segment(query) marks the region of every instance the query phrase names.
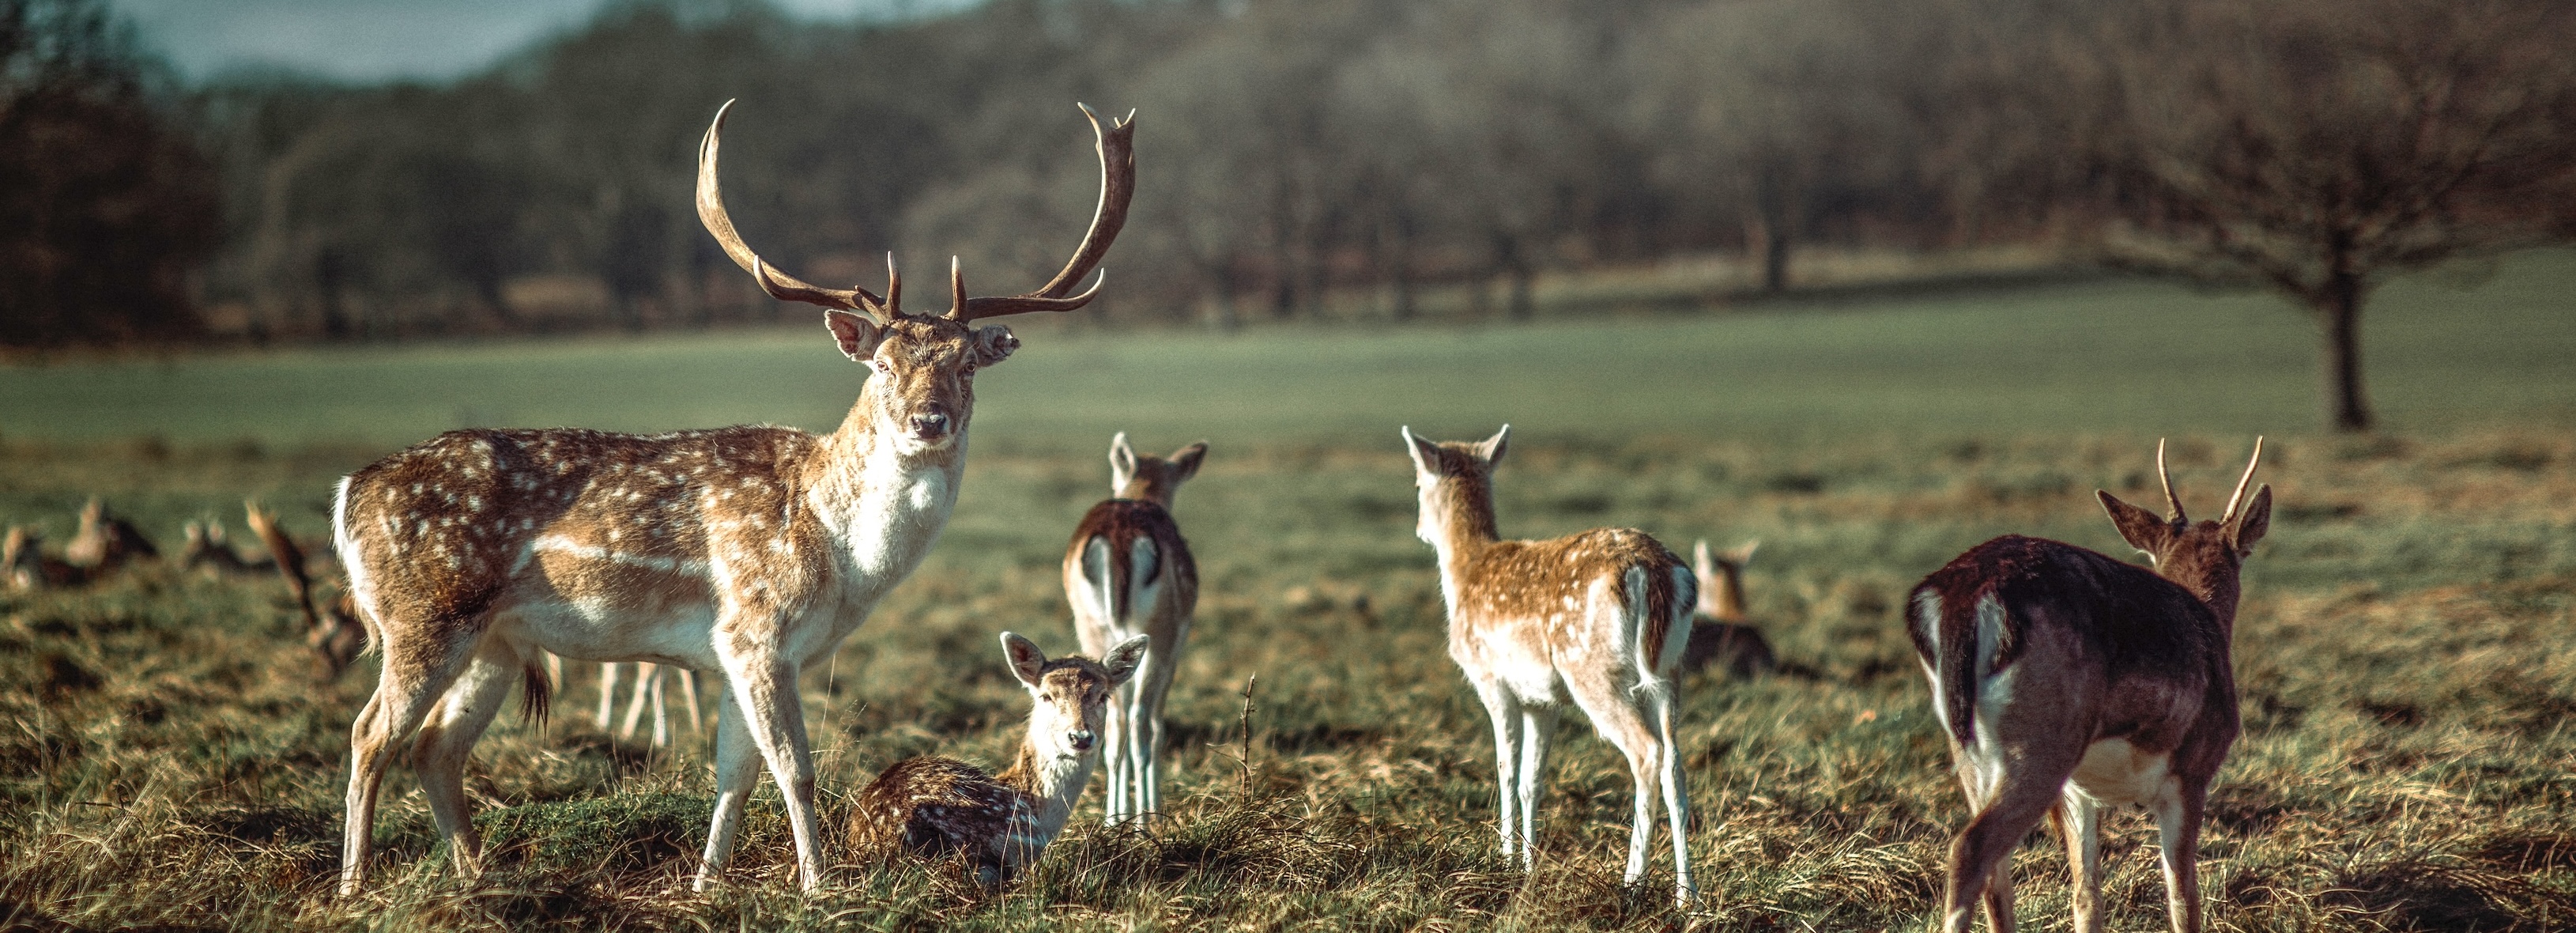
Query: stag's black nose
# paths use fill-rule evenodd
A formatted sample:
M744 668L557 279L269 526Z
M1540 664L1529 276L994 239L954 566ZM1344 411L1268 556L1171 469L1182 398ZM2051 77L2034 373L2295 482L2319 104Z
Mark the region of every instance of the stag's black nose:
M934 439L943 435L949 430L950 420L944 413L935 412L913 416L910 421L915 435L924 439Z
M1071 746L1076 752L1086 752L1092 749L1096 742L1096 734L1090 730L1079 730L1069 733L1068 739Z

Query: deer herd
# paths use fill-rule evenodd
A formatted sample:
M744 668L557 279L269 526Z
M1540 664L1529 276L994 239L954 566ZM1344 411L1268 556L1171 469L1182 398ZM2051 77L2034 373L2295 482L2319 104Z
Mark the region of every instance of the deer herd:
M1102 174L1092 227L1060 273L1027 294L972 298L953 259L945 312L906 312L891 255L885 293L811 286L746 246L727 214L717 172L727 103L700 142L695 207L717 244L773 298L820 305L837 349L869 373L838 429L826 435L767 425L635 435L576 429L450 431L345 476L330 502L331 548L346 576L335 600L317 600L302 548L255 502L246 517L266 556L236 552L218 522L187 524L182 564L215 575L279 573L322 665L334 676L368 647L382 656L376 689L352 725L340 891L363 890L382 778L401 747L458 869L476 874L480 848L463 775L469 752L515 686L540 718L566 659L603 664L598 724L608 729L622 666L634 665L626 734L651 705L656 743L669 741L664 685L677 679L696 727L701 674L714 690L716 804L693 884L701 890L722 878L757 778L765 769L784 798L801 885L824 886L828 859L798 674L831 654L932 548L959 497L979 370L1007 361L1021 341L989 317L1082 309L1101 289L1093 273L1123 226L1134 187L1133 120L1090 117ZM2269 527L2271 487L2248 490L2261 456L2261 440L2217 521L2189 521L2157 447L2165 516L2098 494L2115 527L2148 568L2056 541L2010 535L1976 546L1923 579L1905 602L1907 625L1972 815L1952 843L1938 923L1965 932L1979 903L1997 931L2015 927L2008 855L2047 816L2070 854L2075 928L2101 928L2099 819L2106 805L2139 804L2154 815L2173 929L2200 929L2196 850L2206 796L2240 729L2229 652L2242 563ZM1745 615L1741 571L1754 546L1683 559L1640 530L1610 527L1540 542L1500 536L1493 492L1509 426L1480 442L1437 442L1401 430L1419 496L1417 535L1435 551L1452 658L1492 720L1500 854L1533 870L1549 740L1568 701L1625 757L1633 783L1626 882L1645 877L1661 804L1677 904L1694 902L1688 784L1677 716L1681 673L1704 666L1747 677L1779 663ZM1202 442L1163 457L1136 452L1122 433L1110 444L1111 494L1082 517L1062 557L1062 578L1082 655L1050 659L1028 638L1002 631L1003 662L1032 701L1024 741L1000 774L945 756L898 761L852 798L843 837L856 862L956 857L993 885L1033 863L1067 823L1095 765L1106 758L1105 820L1160 819L1164 707L1190 639L1200 579L1172 507L1208 451ZM25 527L8 531L0 577L13 590L79 586L157 552L141 533L93 499L60 559Z

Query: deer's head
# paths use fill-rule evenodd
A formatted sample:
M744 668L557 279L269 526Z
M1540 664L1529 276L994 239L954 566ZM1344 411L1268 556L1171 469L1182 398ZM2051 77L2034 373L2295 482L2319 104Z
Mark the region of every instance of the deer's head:
M1494 435L1481 442L1438 442L1412 435L1408 427L1400 429L1414 466L1420 503L1417 536L1436 547L1462 532L1492 538L1496 533L1492 509L1491 472L1505 454L1509 427L1507 423Z
M1114 436L1109 455L1112 471L1112 487L1114 497L1150 501L1169 508L1179 485L1195 475L1207 451L1207 444L1202 441L1183 448L1166 458L1134 452L1124 431Z
M2190 521L2175 491L2165 462L2163 441L2159 443L2156 465L2170 514L2162 518L2102 491L2096 493L2124 540L2149 558L2160 575L2192 590L2230 619L2237 601L2242 563L2266 532L2273 498L2268 484L2263 484L2248 501L2246 494L2260 461L2263 440L2258 437L2247 465L2219 520Z
M1150 647L1150 636L1139 634L1119 643L1097 662L1076 655L1050 661L1031 640L1006 631L1000 637L1012 672L1028 691L1033 701L1028 737L1041 762L1080 761L1096 752L1105 719L1106 705L1112 693L1132 676Z
M1122 227L1134 189L1133 115L1105 126L1087 106L1102 166L1102 190L1091 227L1071 261L1048 283L1035 291L1013 296L968 297L959 263L952 257L949 279L952 303L944 314L911 314L900 309L901 286L891 253L888 257L888 290L883 298L863 288L831 289L811 285L766 263L743 242L725 210L718 178L720 137L731 101L720 109L701 143L695 205L703 223L729 256L774 298L825 306L827 324L841 352L871 369L871 389L860 400L867 421L882 435L901 438L901 445L916 450L946 447L964 432L973 407L972 378L977 369L1004 361L1020 344L1006 326L971 326L979 319L1022 313L1078 310L1099 293L1100 279L1078 294L1072 289L1095 269Z

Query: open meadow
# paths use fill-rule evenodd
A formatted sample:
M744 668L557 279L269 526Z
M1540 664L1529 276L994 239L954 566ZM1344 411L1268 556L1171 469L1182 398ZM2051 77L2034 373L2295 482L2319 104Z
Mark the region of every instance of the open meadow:
M764 777L726 887L686 890L713 796L702 732L659 750L594 728L595 669L574 665L544 724L504 713L468 772L491 871L471 886L450 877L406 769L388 779L373 889L352 902L333 899L349 722L374 684L371 658L334 683L318 680L281 584L146 566L85 591L0 595L0 929L779 929L1918 929L1934 912L1948 839L1966 813L1896 606L1913 580L1987 537L2021 531L2126 555L2091 491L2153 503L2155 441L2172 436L2175 479L2195 512L2215 512L2257 432L2279 506L2248 574L2234 652L2246 729L2212 799L2201 874L2214 930L2558 930L2576 927L2576 312L2576 255L2543 252L2503 261L2484 278L2406 280L2386 290L2366 328L2372 389L2387 430L2367 439L2319 434L2309 322L2269 300L2110 280L1981 294L1468 328L1253 329L1230 336L1027 325L1023 351L981 377L967 482L951 524L924 566L803 686L827 814L891 761L933 751L1000 766L1028 708L993 639L1015 629L1056 653L1074 647L1057 567L1075 520L1107 491L1106 441L1118 429L1157 453L1205 437L1213 450L1175 509L1203 575L1198 626L1171 701L1165 823L1150 832L1101 828L1096 790L1033 874L990 894L948 870L842 870L836 891L799 895L783 812ZM465 424L658 430L760 420L828 430L861 383L819 327L689 336L283 352L0 369L0 519L66 538L81 500L98 493L173 551L182 521L239 517L242 497L260 496L308 543L323 538L330 482L398 446ZM1630 799L1625 763L1574 714L1560 726L1533 876L1495 853L1492 732L1448 657L1432 550L1414 537L1414 495L1397 425L1440 439L1481 438L1509 420L1515 436L1496 479L1506 537L1629 524L1677 549L1761 539L1746 580L1753 613L1785 664L1767 677L1686 679L1681 721L1703 911L1673 912L1667 856L1635 892L1619 885ZM2152 823L2131 810L2106 819L2106 911L2112 929L2164 929ZM2064 929L2067 866L2053 838L2034 837L2015 861L2023 922Z

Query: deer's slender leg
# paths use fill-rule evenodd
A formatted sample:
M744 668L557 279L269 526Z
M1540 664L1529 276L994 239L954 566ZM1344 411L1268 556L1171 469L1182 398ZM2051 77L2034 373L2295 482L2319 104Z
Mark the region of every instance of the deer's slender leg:
M690 732L694 735L702 734L704 726L697 681L697 674L695 670L683 668L680 672L680 682L689 719Z
M446 646L407 641L387 644L376 692L352 725L351 768L346 800L341 894L352 897L360 890L372 841L372 829L383 775L392 760L390 747L416 730L458 674L474 647L471 642Z
M736 695L731 689L718 690L718 724L714 752L717 791L708 839L693 890L706 891L728 861L747 802L758 776L761 758Z
M620 662L607 662L601 664L599 687L600 695L596 718L597 727L603 732L610 730L615 720L614 698L622 666Z
M1517 778L1522 863L1525 870L1534 870L1538 803L1544 792L1546 761L1559 715L1557 707L1523 705L1521 720L1521 758Z
M2052 813L2067 851L2073 881L2070 893L2074 930L2078 933L2097 933L2101 928L2100 906L2101 854L2099 835L2100 807L2070 784L2062 796L2057 809Z
M1137 685L1131 681L1114 689L1104 712L1103 729L1106 796L1104 811L1104 822L1115 822L1132 816L1135 811L1133 762L1130 757L1129 745L1131 733L1132 697Z
M410 760L440 834L449 844L450 856L461 876L471 878L480 874L479 838L471 823L471 806L464 792L464 771L473 747L504 704L514 683L521 679L521 662L517 652L497 638L487 638L433 713L416 733Z
M1515 817L1516 778L1520 754L1519 741L1522 722L1520 704L1501 683L1480 681L1473 684L1487 710L1494 729L1497 753L1498 827L1502 854L1508 858L1523 850L1515 847L1516 830ZM1521 848L1526 849L1527 840L1523 839Z
M803 890L820 890L825 881L818 821L814 803L815 779L797 684L797 666L766 651L755 651L722 657L736 703L742 707L751 738L785 801L796 849Z
M2173 778L2168 792L2152 806L2158 824L2161 848L2161 863L2166 882L2170 923L2175 933L2199 933L2203 920L2197 868L2197 848L2206 800L2207 783L2186 778Z
M1674 699L1667 694L1659 692L1652 697L1650 712L1655 722L1662 795L1668 820L1676 872L1676 901L1687 904L1696 894L1688 849L1688 831L1689 807L1686 778L1672 728ZM1673 689L1668 680L1665 689Z
M1992 926L1999 933L2010 933L2014 926L2008 860L2015 846L2058 804L2060 791L2073 771L2073 762L2053 762L2043 755L2018 760L2014 765L2027 770L2006 774L1992 787L1987 799L1954 842L1950 862L1950 877L1945 898L1945 925L1954 933L1966 933L1972 926L1972 905L1982 897Z
M638 662L635 666L635 685L620 727L619 738L632 739L636 733L649 703L658 705L658 698L653 695L660 676L659 665L649 662Z

